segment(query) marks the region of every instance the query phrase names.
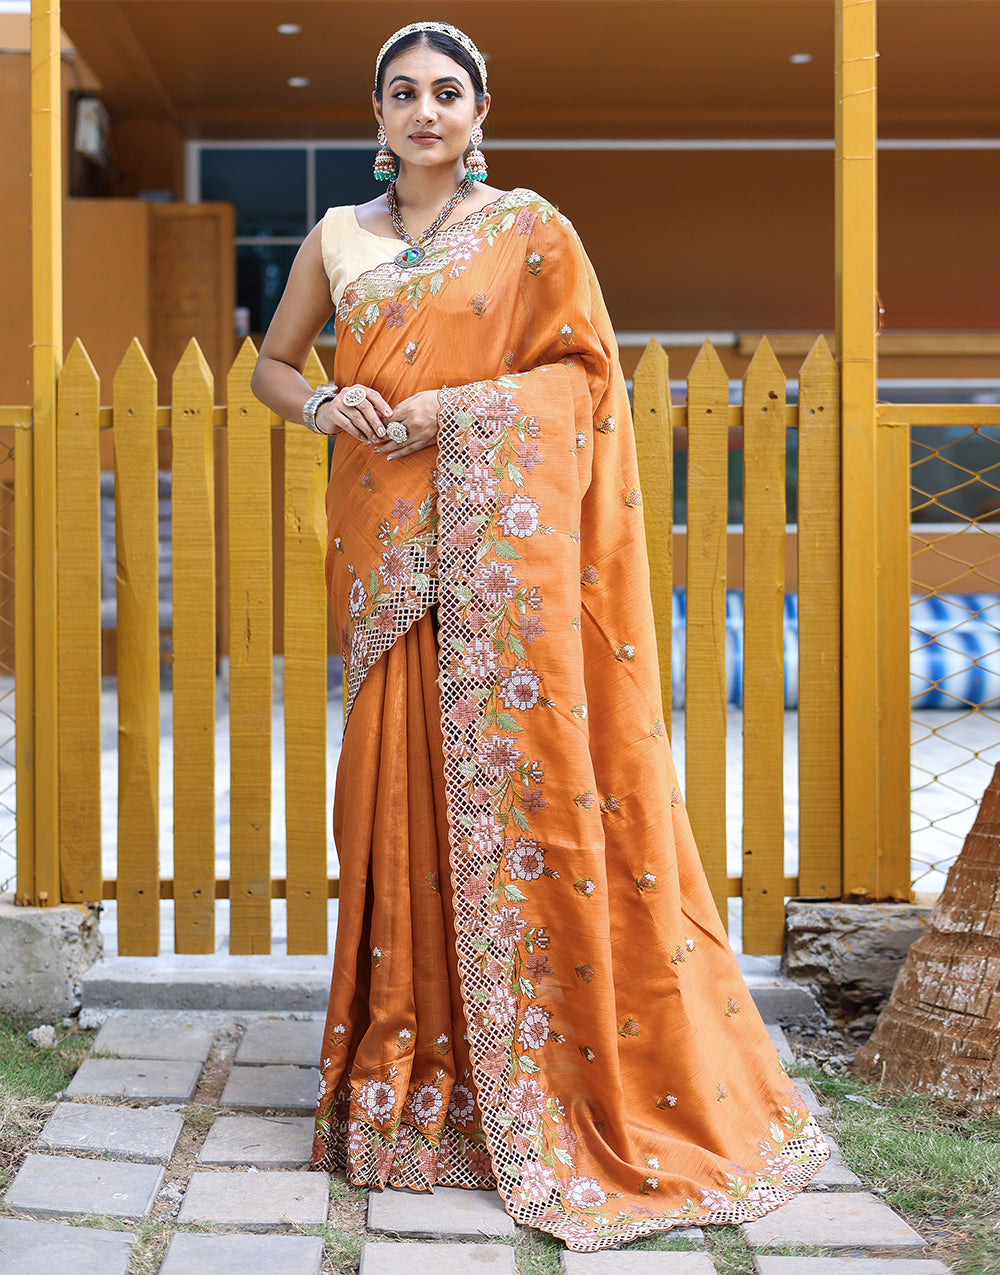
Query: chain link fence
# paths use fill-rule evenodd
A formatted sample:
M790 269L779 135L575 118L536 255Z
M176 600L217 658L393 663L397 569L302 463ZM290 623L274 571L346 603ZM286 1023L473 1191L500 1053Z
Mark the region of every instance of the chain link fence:
M15 492L14 463L16 430L3 427L0 431L0 892L14 891L16 882L16 783L14 662L15 648L14 601L15 559L14 528L14 498ZM28 444L31 435L25 434Z
M1000 429L992 426L920 426L911 430L911 824L912 886L918 892L938 894L971 826L979 801L1000 758Z

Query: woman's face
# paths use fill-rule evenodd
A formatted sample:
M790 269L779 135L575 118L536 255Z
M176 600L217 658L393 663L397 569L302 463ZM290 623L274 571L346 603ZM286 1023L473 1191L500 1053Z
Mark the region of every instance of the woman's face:
M467 73L448 56L431 47L421 45L409 49L392 60L385 68L382 100L373 99L376 117L386 130L389 148L405 163L423 167L457 163L468 147L472 126L485 118L490 99L478 106L472 84Z

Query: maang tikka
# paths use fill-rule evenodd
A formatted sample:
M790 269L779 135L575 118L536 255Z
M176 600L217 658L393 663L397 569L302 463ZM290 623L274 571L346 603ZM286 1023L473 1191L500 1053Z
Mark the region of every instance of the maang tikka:
M485 158L479 149L479 146L483 140L483 131L481 125L476 123L471 130L470 141L472 148L471 152L465 156L465 175L467 179L478 182L484 182L487 177L487 166Z
M389 182L394 180L396 176L396 158L394 154L387 146L387 137L384 126L380 125L377 134L377 141L380 148L376 155L373 167L374 176L377 181L384 182Z

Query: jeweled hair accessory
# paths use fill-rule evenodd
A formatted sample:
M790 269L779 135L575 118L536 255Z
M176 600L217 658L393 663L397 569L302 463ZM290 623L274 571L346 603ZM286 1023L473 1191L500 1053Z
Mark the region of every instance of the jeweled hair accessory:
M412 33L435 32L447 35L467 51L475 63L479 72L484 93L487 87L487 77L485 60L475 44L465 33L448 23L434 22L418 22L407 25L398 30L384 43L377 57L375 76L377 81L383 57L397 40Z

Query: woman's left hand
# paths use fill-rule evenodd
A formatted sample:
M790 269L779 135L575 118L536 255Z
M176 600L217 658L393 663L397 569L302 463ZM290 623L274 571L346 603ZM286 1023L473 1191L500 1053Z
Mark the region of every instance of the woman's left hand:
M404 443L396 443L390 437L380 441L373 449L375 454L385 455L388 460L400 458L435 444L438 432L438 415L440 408L438 391L422 391L403 400L395 406L390 417L385 423L387 428L394 421L405 426L408 436Z

